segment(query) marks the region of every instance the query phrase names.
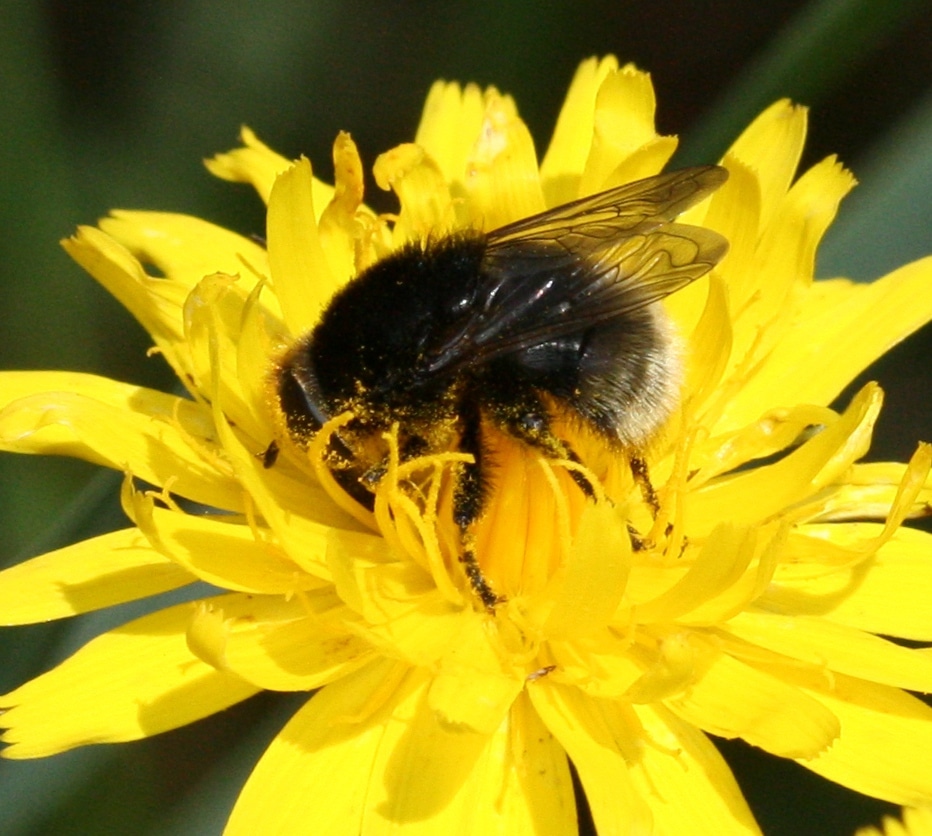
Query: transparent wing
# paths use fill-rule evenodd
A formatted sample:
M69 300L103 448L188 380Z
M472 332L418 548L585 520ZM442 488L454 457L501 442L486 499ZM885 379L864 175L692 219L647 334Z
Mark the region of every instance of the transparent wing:
M488 234L479 291L468 315L424 358L431 371L473 365L611 320L667 296L708 272L727 252L727 240L711 230L673 222L678 215L711 193L727 179L727 172L719 166L703 166L662 174L587 197L505 226Z

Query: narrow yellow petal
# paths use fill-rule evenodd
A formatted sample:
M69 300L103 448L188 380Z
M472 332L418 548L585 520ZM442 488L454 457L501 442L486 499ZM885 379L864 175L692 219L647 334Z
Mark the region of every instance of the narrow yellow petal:
M819 618L800 616L784 616L746 611L737 615L718 629L723 632L813 666L879 683L927 693L932 692L932 659L876 636Z
M752 744L781 757L813 757L835 743L842 728L840 721L829 708L786 680L784 669L771 673L743 662L714 647L710 642L697 662L697 679L683 695L670 699L667 703L680 717L709 733L728 738L740 737Z
M728 405L720 427L739 425L760 413L762 405L789 400L819 404L829 404L854 377L897 343L932 319L932 257L906 265L870 284L859 284L842 280L815 282L808 293L804 316L794 323L757 373L749 379Z
M32 391L0 410L0 449L16 452L68 455L127 472L156 485L171 485L172 492L209 506L241 511L242 491L231 475L217 470L217 450L208 410L203 405L167 394L90 375L49 372L7 372L0 379L0 387L12 393ZM42 391L46 387L67 387Z
M193 653L213 667L236 674L259 688L280 691L310 691L343 677L373 660L375 653L372 647L349 630L346 623L353 618L330 591L299 595L291 599L274 596L228 595L201 602L191 621L188 633L188 644Z
M650 76L629 64L619 70L609 73L601 83L596 97L591 144L579 188L579 196L591 194L621 183L657 173L676 149L676 140L671 138L661 146L654 145L658 139L654 124L656 102ZM656 149L652 162L659 164L652 170L618 172L619 168L638 150L649 145Z
M797 671L800 687L807 687L811 695L839 718L843 732L831 747L814 758L801 761L803 766L832 781L867 795L903 805L923 805L932 797L932 710L919 699L894 688L838 675L826 683L824 678ZM793 674L788 672L783 675L789 679Z
M868 449L872 430L880 410L882 394L876 384L868 384L856 397L840 419L817 434L781 460L768 466L749 470L718 480L691 494L685 508L688 529L696 536L702 535L715 520L728 517L736 525L750 525L769 518L812 494L841 476Z
M157 594L192 583L196 578L185 569L168 560L152 548L138 529L130 528L102 535L50 552L15 565L0 572L0 624L9 625L42 622L92 611Z
M187 297L184 308L185 341L191 368L189 379L207 401L222 402L226 420L230 421L260 449L266 449L268 432L262 385L265 381L248 381L248 388L244 388L240 370L238 346L246 307L250 299L236 278L225 274L213 274L202 279ZM262 401L250 401L250 395L256 397L261 392Z
M110 217L101 219L100 228L129 250L144 265L153 265L160 282L168 280L190 291L203 277L219 272L239 276L243 288L251 289L260 276L268 274L268 262L265 249L256 241L199 218L176 213L115 210Z
M649 744L644 736L642 726L632 709L619 702L591 698L574 689L552 683L546 677L534 683L528 691L533 706L540 716L544 725L563 747L578 772L598 831L602 833L652 833L654 820L650 802L642 794L629 765L641 760L643 747Z
M239 134L244 145L228 152L216 154L213 158L204 160L205 165L211 173L220 178L233 182L251 183L264 202L268 203L270 192L276 177L292 165L292 161L273 151L260 141L252 130L244 126Z
M313 193L313 180L310 163L303 158L276 178L270 195L267 220L268 254L272 285L281 305L284 321L294 336L302 335L316 323L324 306L337 288L318 236Z
M492 93L487 95L486 110L481 131L467 164L468 176L465 184L471 216L483 230L492 230L511 222L543 211L545 207L533 141L527 127L517 114L512 99Z
M903 479L908 477L910 468L905 464L893 462L854 464L844 478L839 480L832 493L825 497L818 515L818 521L844 520L885 517L893 511L901 497ZM932 504L932 479L928 479L920 489L914 501L906 511L908 517L925 517Z
M364 188L362 163L356 146L348 133L342 131L335 140L332 153L335 178L335 186L333 198L325 207L318 220L318 232L321 246L329 264L331 277L340 286L356 274L356 245L360 237L360 227L357 215L362 204Z
M330 562L340 555L351 554L361 558L375 554L383 557L389 552L384 538L360 531L359 524L335 507L317 483L308 481L303 486L275 468L270 469L263 467L259 450L248 450L224 417L219 404L214 404L218 419L217 432L239 481L245 488L259 513L291 560L309 574L327 580L332 579Z
M684 722L660 705L637 705L632 708L642 725L646 744L640 748L640 757L632 765L631 774L643 797L649 799L654 821L654 834L681 834L756 834L760 832L752 814L728 766L708 737L692 725Z
M754 257L761 231L760 223L761 209L761 185L754 170L730 153L725 155L722 164L729 173L728 179L712 196L702 223L725 236L729 243L728 253L715 270L722 278L726 287L731 311L742 311L757 290L758 282L753 270ZM678 293L670 300L675 303Z
M854 836L932 836L932 808L925 806L924 807L906 808L902 810L902 821L892 816L884 816L881 825L877 827L871 826L859 828Z
M190 287L185 283L177 280L158 278L147 274L139 260L124 246L102 231L93 227L81 226L71 238L62 240L61 244L68 254L122 304L140 323L163 350L181 342L183 337L182 307Z
M570 201L580 196L579 184L590 150L596 100L600 88L605 78L618 69L618 62L612 55L603 59L591 58L583 61L575 73L562 107L549 145L540 167L541 183L547 206L557 206Z
M466 175L466 163L481 128L485 107L482 91L475 84L468 84L461 88L459 84L437 81L432 85L425 102L420 123L415 138L415 145L422 147L429 157L435 161L443 177L452 187L461 189Z
M694 327L687 329L681 325L679 333L691 333L690 346L686 359L687 363L686 382L683 392L688 393L687 409L701 412L706 403L719 391L722 377L728 364L732 349L732 332L728 304L728 288L715 272L707 281L708 293L701 313ZM690 312L681 310L678 317L688 316Z
M190 604L182 604L145 616L92 640L60 665L0 698L0 707L6 708L0 721L7 730L0 739L12 745L3 750L3 756L13 758L42 757L82 745L133 740L175 728L220 711L256 693L258 689L232 674L219 672L190 654L184 632L193 612Z
M124 505L129 511L135 523L159 552L202 580L222 588L259 594L290 594L316 588L323 582L304 572L284 555L273 542L262 541L258 532L241 519L216 518L194 515L156 506L153 497L132 489L128 482L124 487Z
M852 568L818 572L818 568L807 564L790 564L779 568L775 574L773 587L760 602L774 611L824 617L835 623L881 635L894 636L919 641L932 641L932 558L932 534L901 526L870 561L858 561ZM828 526L811 526L818 542L830 538L835 542L860 544L880 535L885 527L881 524L859 523L845 524L835 523Z
M791 183L802 153L807 124L807 108L794 106L786 98L773 104L757 117L730 148L728 154L739 160L756 174L760 184L761 200L761 227L766 228L769 224Z
M555 604L548 616L543 628L544 634L553 639L582 638L604 628L614 614L624 594L631 567L631 542L627 527L614 508L607 502L588 505L583 513L563 572L558 573L556 582L560 585Z
M647 624L657 621L664 622L676 620L697 606L718 595L743 575L753 556L756 548L756 528L739 528L728 523L721 523L712 531L683 577L657 597L644 601L636 600L638 622Z
M455 227L456 213L448 185L436 161L422 147L406 142L378 156L373 169L373 174L380 189L393 189L399 200L401 209L393 231L393 241L397 247L409 241L425 241L432 235L438 235L450 232Z

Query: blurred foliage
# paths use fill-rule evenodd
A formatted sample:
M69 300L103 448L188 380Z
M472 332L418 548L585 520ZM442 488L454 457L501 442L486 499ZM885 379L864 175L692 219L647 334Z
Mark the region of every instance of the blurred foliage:
M569 80L582 57L610 52L651 72L658 92L660 129L684 137L683 159L714 159L761 106L783 95L814 106L805 165L836 151L864 182L831 230L820 260L820 273L868 279L932 249L932 7L929 2L858 0L716 0L710 3L657 0L651 3L490 0L468 3L265 2L48 0L6 4L0 32L0 101L4 138L0 146L0 222L0 368L64 368L89 371L162 388L175 386L161 360L146 357L148 338L122 309L67 259L56 243L80 223L92 223L114 206L191 212L246 233L263 234L263 209L248 190L213 180L200 165L203 158L235 145L241 123L286 155L307 154L322 177L331 177L330 146L338 130L351 131L368 166L379 152L411 138L427 88L438 77L495 85L515 96L541 150L545 145ZM208 721L140 743L84 750L33 763L0 762L0 833L217 833L250 766L302 696L264 695ZM121 523L114 480L79 462L4 456L0 458L2 564ZM776 763L738 744L725 747L767 833L851 833L857 823L877 819L880 806L817 780L794 764ZM886 418L877 450L904 459L918 436L931 437L927 332L909 341L879 369L891 403L886 414L907 416L902 423ZM90 636L134 614L124 611L0 634L0 689L11 687L63 657ZM392 209L392 200L369 182L368 199L380 209Z

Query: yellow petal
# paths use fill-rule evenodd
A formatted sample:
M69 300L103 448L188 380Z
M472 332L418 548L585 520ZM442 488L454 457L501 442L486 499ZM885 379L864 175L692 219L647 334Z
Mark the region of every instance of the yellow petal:
M185 640L185 630L192 613L191 604L182 604L145 616L92 640L60 665L0 698L0 705L6 709L0 721L7 730L0 739L11 745L3 751L6 758L42 757L81 745L132 740L157 734L220 711L256 693L258 689L232 674L219 672L191 655Z
M727 152L757 174L760 185L761 203L761 224L764 229L768 226L791 183L802 153L807 124L807 108L794 106L786 98L773 104L757 117Z
M86 374L47 372L7 372L0 375L0 391L21 396L0 411L0 449L16 452L68 455L131 473L155 485L171 485L172 492L213 507L240 511L242 503L242 490L229 474L218 471L217 447L208 410L198 403L159 392Z
M551 207L566 203L580 196L579 183L590 151L597 94L605 78L618 69L618 62L612 55L602 59L590 58L581 63L575 74L563 103L549 146L540 167L540 174L546 205Z
M643 733L648 743L640 749L640 756L632 765L631 773L643 796L649 800L654 821L654 832L658 834L757 834L759 830L751 812L728 766L708 737L692 725L684 722L660 705L635 705L633 709L643 727Z
M691 450L690 462L691 474L690 480L696 490L717 476L730 473L749 463L778 453L792 447L795 442L806 437L808 431L815 427L824 429L833 425L839 420L838 414L825 407L819 407L808 404L801 404L792 407L769 410L751 423L731 432L727 432L696 443Z
M192 583L196 578L182 567L171 562L153 549L138 529L131 528L102 535L50 552L15 565L0 572L0 623L7 625L32 623L66 617L154 595Z
M189 291L205 276L220 272L240 277L241 286L251 289L259 277L268 273L266 251L260 244L253 240L199 218L175 213L117 210L109 217L100 220L101 229L125 247L144 264L155 267L160 282L168 281L184 287ZM161 287L158 283L153 283L155 288Z
M811 695L840 719L842 733L832 746L815 758L802 761L802 765L829 780L870 796L903 805L924 805L932 795L932 710L918 699L897 689L840 675L835 676L828 682L819 675L808 675L799 670L796 674L800 687L807 687ZM793 674L787 671L784 676L789 679Z
M92 276L126 308L132 313L153 338L156 344L165 351L182 342L183 334L181 310L189 289L186 283L175 280L158 278L148 275L139 261L122 245L105 233L93 227L81 226L73 237L63 240L61 244L71 257ZM183 377L184 369L170 353L168 358Z
M898 529L869 562L859 561L851 568L819 572L817 566L792 564L780 567L775 574L773 587L760 602L774 611L824 617L836 623L877 634L922 641L932 641L932 559L932 534L904 527ZM812 530L817 542L830 538L832 542L860 544L880 535L885 527L881 524L857 523L849 524L835 523L830 525L805 527Z
M732 337L731 322L728 307L728 288L716 273L707 280L708 292L702 312L694 327L687 328L680 325L679 333L691 333L690 346L687 356L687 371L684 392L688 393L688 409L699 411L718 392L723 374L728 364L732 349ZM681 311L678 318L689 315L689 311ZM684 294L675 294L677 298Z
M316 323L325 304L333 294L337 286L322 248L318 235L313 194L313 180L310 163L303 158L276 179L270 195L267 220L268 253L272 286L281 306L284 320L292 334L296 336L304 334Z
M872 430L880 409L882 394L876 384L868 384L855 398L841 418L776 463L738 473L732 477L724 477L691 494L685 508L687 520L686 529L694 536L701 536L716 519L727 518L738 525L751 525L783 511L838 478L868 450Z
M437 165L445 181L455 189L461 191L466 173L466 163L480 130L485 108L483 94L475 84L468 84L462 88L456 83L437 81L432 86L426 99L420 123L415 138L415 145L420 146Z
M545 678L529 689L531 700L550 732L563 744L580 777L599 833L758 833L757 827L725 762L708 739L697 729L656 706L627 706L620 702L587 698L572 689L550 685Z
M259 761L239 795L225 831L226 836L253 836L258 833L319 834L346 832L363 833L362 824L367 806L374 759L383 742L387 709L373 713L371 702L375 693L386 699L392 696L400 677L391 663L381 660L322 689L293 717L272 742Z
M685 693L668 701L668 705L682 718L707 732L727 738L741 737L748 742L778 756L810 758L835 744L843 726L835 715L820 702L787 681L784 668L770 672L745 663L723 652L710 643L701 645L697 637L692 641L699 653L697 678Z
M486 618L475 617L462 620L462 628L455 642L440 661L439 669L429 689L429 705L445 722L453 727L488 733L494 732L501 724L524 685L525 679L523 671L505 661L503 652L493 644Z
M902 821L892 816L884 816L881 825L877 827L871 826L859 828L854 836L930 836L932 832L932 808L926 807L917 807L902 809Z
M328 261L332 278L338 285L342 285L356 273L356 243L360 237L360 230L357 218L363 200L363 166L355 144L348 133L341 132L333 144L333 161L335 177L334 196L319 216L318 229L321 246Z
M272 150L258 139L252 130L244 126L239 134L244 145L225 153L220 153L204 161L209 171L217 177L233 182L251 183L264 202L268 204L270 192L276 177L291 166L291 161ZM329 188L315 180L315 186L321 189L319 205L323 207L330 198Z
M371 661L375 655L372 647L348 630L345 621L352 617L331 591L297 595L291 599L275 596L229 595L202 601L192 619L188 632L188 643L193 653L213 667L236 674L259 688L280 691L313 690L347 675Z
M465 184L471 217L475 220L477 226L485 230L492 230L518 219L528 217L542 211L545 207L533 141L525 124L518 116L513 102L510 98L501 96L493 92L487 94L486 110L481 131L467 163L468 176Z
M761 230L760 224L761 208L761 187L756 172L730 153L725 155L722 164L728 171L728 180L712 195L702 224L724 235L729 243L728 253L715 270L722 278L727 289L730 311L742 312L758 288L757 278L753 270L754 258ZM678 293L670 300L675 303Z
M360 531L358 523L340 511L316 483L308 481L302 484L279 472L279 468L266 469L258 456L262 450L248 450L223 416L219 403L214 406L218 418L217 433L239 481L246 490L259 513L291 560L309 574L327 580L331 578L330 560L336 555L354 555L361 558L375 554L383 557L389 550L383 538Z
M653 813L648 799L643 796L629 766L641 760L643 747L651 745L645 740L640 722L631 707L617 701L601 700L585 696L578 690L555 684L543 678L528 689L531 701L547 729L561 744L578 772L598 831L602 833L653 833Z
M556 602L543 627L544 634L553 639L580 638L602 629L614 614L624 594L631 565L631 541L626 526L612 506L607 502L586 505L564 569L554 577L559 591L555 596Z
M818 668L841 673L878 683L924 692L932 692L932 659L873 635L819 618L800 616L783 616L747 611L737 615L718 629L723 632Z
M286 557L274 543L261 541L258 531L252 528L243 520L199 516L159 507L151 496L133 490L131 482L124 484L124 506L154 548L202 580L222 588L259 594L290 594L319 587L322 581L304 572Z
M726 407L723 425L739 425L759 414L762 404L789 400L819 404L829 404L855 376L893 346L932 318L932 257L906 265L868 285L839 280L815 282L808 293L801 316L784 336L761 368L742 388Z
M456 218L456 213L447 182L438 165L424 149L414 144L405 143L379 155L373 168L373 174L380 188L394 190L402 206L393 233L393 241L397 247L409 241L425 241L432 235L437 235L452 231Z
M748 273L753 276L754 290L746 305L735 309L733 358L736 365L732 373L740 384L740 391L728 392L730 401L724 409L726 427L741 419L752 418L774 403L801 402L798 387L762 390L748 385L768 367L770 354L778 347L790 343L798 347L805 343L807 350L806 377L836 379L835 369L822 363L819 355L824 334L793 334L794 327L811 313L806 305L812 286L816 247L836 213L839 202L853 185L853 177L831 157L806 172L786 194L773 221L763 229ZM743 406L745 411L739 418L733 417ZM759 399L751 404L751 395L757 395Z
M690 623L702 623L713 624L728 618L753 600L755 590L762 591L772 572L772 561L764 560L764 554L774 541L781 543L780 531L771 526L736 527L729 523L721 523L712 531L684 576L657 597L644 601L638 601L636 589L632 591L637 621L641 624L679 620ZM764 577L758 577L763 568Z
M579 188L579 196L591 194L622 183L655 174L660 170L675 150L677 141L673 138L666 138L660 143L654 125L656 102L650 76L630 64L607 75L598 89L593 117L592 140ZM624 165L634 153L647 146L653 149L650 162L653 167Z
M413 834L536 833L569 836L577 828L566 761L526 711L489 736L444 727L425 704L426 678L412 671L403 680L384 663L373 665L320 691L271 744L241 793L226 831L228 835L262 832L313 834L344 832L378 834L403 832ZM380 691L384 701L373 707L371 693Z
M362 620L353 626L364 638L387 656L418 665L431 664L456 643L469 620L478 617L471 610L451 604L434 585L430 576L413 562L386 561L383 557L372 560L371 551L333 548L330 553L333 580L340 596L353 610L362 616ZM373 538L383 546L384 540Z
M883 518L892 512L902 492L902 482L908 475L910 469L906 464L885 462L854 464L844 478L840 480L831 493L825 497L817 519L821 521L873 518ZM906 512L909 517L924 517L932 505L932 480L927 480Z
M619 630L606 628L601 635L573 641L548 641L545 646L545 654L548 662L556 667L549 677L562 683L571 683L587 694L599 698L611 698L626 697L633 685L643 676L644 670L642 660L637 660L631 652L631 639L627 636L619 637Z
M361 831L374 834L404 833L499 834L524 833L571 834L576 832L568 771L558 752L538 722L533 724L530 711L510 716L489 736L451 727L440 721L416 692L394 710L373 774L371 798L372 810ZM534 731L543 736L526 748ZM539 763L530 759L539 753L545 757ZM524 720L521 728L512 727Z

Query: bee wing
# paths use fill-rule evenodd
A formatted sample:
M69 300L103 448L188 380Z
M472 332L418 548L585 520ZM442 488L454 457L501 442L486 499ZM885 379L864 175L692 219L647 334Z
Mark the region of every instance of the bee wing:
M711 230L672 222L675 217L722 185L728 173L719 166L702 166L651 177L566 204L488 233L483 265L483 279L469 317L432 352L427 365L434 371L483 362L614 319L665 297L708 272L726 254L727 240Z

